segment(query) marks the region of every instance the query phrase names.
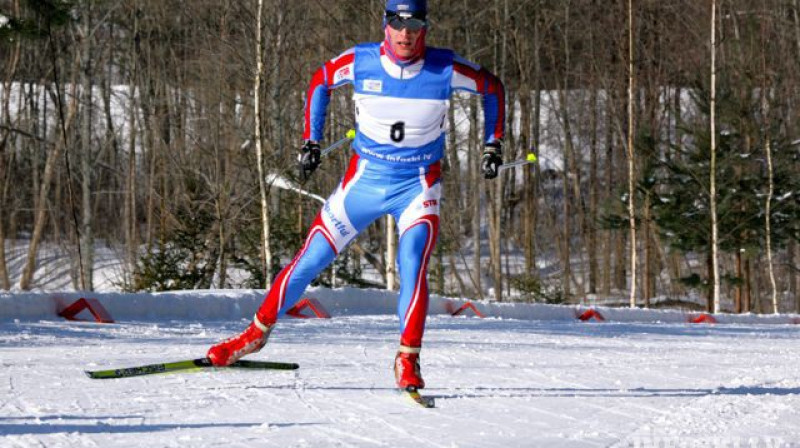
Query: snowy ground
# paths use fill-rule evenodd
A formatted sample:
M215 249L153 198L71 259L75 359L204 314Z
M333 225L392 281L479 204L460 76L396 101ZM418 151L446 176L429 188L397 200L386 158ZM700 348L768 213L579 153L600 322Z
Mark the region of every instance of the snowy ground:
M422 361L429 394L436 397L437 409L420 409L394 393L391 366L397 339L396 318L387 315L339 317L328 320L284 320L266 349L252 358L299 362L302 368L294 372L223 371L162 375L116 380L89 380L81 370L126 366L201 356L209 344L240 330L247 322L171 321L103 325L50 320L0 322L0 447L148 446L158 447L345 446L467 446L484 447L545 446L603 447L610 446L800 446L800 327L788 325L702 325L654 323L579 323L568 321L532 321L431 316Z

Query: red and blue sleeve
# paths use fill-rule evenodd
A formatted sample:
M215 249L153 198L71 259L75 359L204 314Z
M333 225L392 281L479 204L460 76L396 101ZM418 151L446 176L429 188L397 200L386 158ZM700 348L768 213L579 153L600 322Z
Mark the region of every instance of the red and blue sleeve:
M454 57L453 67L452 88L456 90L462 90L481 95L483 100L484 118L485 129L484 134L484 142L488 143L504 138L505 118L505 96L504 87L501 81L487 70L458 56Z
M354 80L354 49L350 49L324 64L314 73L308 90L304 109L305 117L303 140L322 141L324 134L324 127L331 90L346 84L352 84Z

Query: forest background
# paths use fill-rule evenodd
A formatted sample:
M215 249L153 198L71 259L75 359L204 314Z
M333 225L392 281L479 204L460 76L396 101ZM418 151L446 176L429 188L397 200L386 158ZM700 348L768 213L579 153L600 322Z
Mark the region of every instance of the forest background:
M535 152L539 161L504 171L496 181L484 181L479 172L482 127L480 98L456 95L451 103L444 178L443 222L429 277L431 292L502 301L576 302L587 299L634 306L700 306L712 311L753 312L800 311L798 159L800 148L800 0L439 0L430 2L428 45L452 48L498 75L506 86L508 124L503 156L508 163ZM0 0L0 290L27 290L37 285L36 268L45 246L70 254L75 289L93 290L97 246L115 248L124 267L118 287L127 290L263 287L300 247L320 204L297 189L326 197L335 187L348 161L348 150L334 150L309 182L300 185L295 166L303 125L303 105L311 74L319 65L357 43L382 39L382 0L73 0ZM379 219L317 280L322 284L396 288L391 222ZM333 93L323 146L340 140L353 125L353 107L348 87ZM24 247L25 257L18 276L6 261L11 247Z

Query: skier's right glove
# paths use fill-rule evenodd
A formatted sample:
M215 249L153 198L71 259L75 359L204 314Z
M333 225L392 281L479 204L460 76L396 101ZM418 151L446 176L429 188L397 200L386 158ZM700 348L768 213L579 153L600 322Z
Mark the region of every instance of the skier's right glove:
M488 143L487 143L484 150L481 166L481 170L485 179L493 179L497 177L500 167L503 163L502 152L502 143L498 140Z
M320 146L317 142L311 141L306 141L302 147L301 151L298 155L298 167L301 180L306 181L310 178L311 174L317 169L321 162L321 151Z

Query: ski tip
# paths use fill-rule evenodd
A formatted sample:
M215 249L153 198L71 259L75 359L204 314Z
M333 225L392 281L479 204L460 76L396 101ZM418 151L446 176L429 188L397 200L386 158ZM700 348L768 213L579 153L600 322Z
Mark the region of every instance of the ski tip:
M432 397L423 396L416 387L411 386L401 390L401 392L414 402L424 408L435 408L435 399Z

